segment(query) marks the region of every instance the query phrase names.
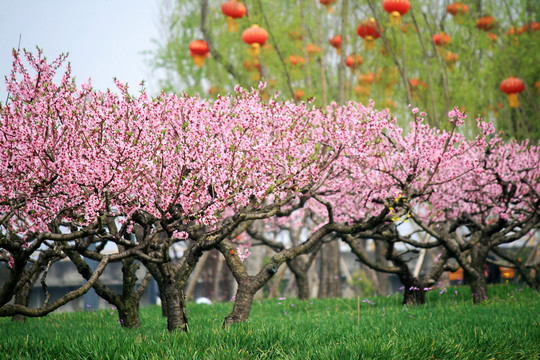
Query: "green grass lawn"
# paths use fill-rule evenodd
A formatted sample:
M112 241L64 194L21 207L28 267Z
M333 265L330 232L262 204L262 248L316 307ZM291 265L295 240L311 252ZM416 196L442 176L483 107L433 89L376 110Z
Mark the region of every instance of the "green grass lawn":
M305 301L289 298L284 300L274 299L255 302L249 322L226 329L221 329L222 321L232 308L232 303L218 304L212 306L189 304L190 333L169 334L166 329L166 321L157 305L141 309L142 328L134 330L120 328L115 310L56 314L38 319L28 319L26 323L12 323L9 318L0 319L0 358L27 359L341 359L540 359L540 293L503 285L489 288L491 301L473 307L468 287L450 288L441 294L440 289L429 291L426 306L408 308L402 307L400 296L380 297L360 302L359 311L357 299L333 299Z

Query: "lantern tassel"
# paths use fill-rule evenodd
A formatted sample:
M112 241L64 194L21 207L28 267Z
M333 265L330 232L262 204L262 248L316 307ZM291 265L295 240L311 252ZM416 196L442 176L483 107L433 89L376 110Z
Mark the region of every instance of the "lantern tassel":
M194 54L192 55L195 63L198 67L203 67L204 63L204 56L202 55Z
M399 12L395 11L393 11L390 15L390 24L393 26L400 26L401 24L401 15Z
M333 10L332 4L328 3L330 4L325 5L326 9L326 12L329 14L333 14L334 12L334 8Z
M229 16L227 16L227 30L230 32L237 33L238 31L238 25L237 21L233 18Z
M375 48L375 44L374 41L375 39L371 36L366 36L364 40L364 47L365 51L368 51Z
M260 44L256 43L251 43L249 47L248 52L251 57L258 57L260 53Z
M516 93L511 93L513 94L508 94L509 104L510 102L510 107L514 108L518 108L519 107L518 94Z

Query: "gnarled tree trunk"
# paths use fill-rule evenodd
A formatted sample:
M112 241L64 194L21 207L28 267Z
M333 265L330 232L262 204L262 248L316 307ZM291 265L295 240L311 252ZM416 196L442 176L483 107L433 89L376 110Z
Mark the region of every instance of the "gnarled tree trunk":
M30 296L35 279L31 282L27 283L23 286L16 292L14 302L19 305L28 306L29 302ZM26 316L18 314L13 316L12 317L12 321L17 322L25 322L26 320Z
M326 244L321 247L320 254L321 255L320 260L321 267L320 273L319 298L336 297L340 297L341 295L340 257L339 244L336 240Z
M187 332L188 330L188 321L186 313L186 308L184 290L179 288L170 282L169 284L163 284L160 288L160 292L165 299L167 319L167 327L169 332L171 332L179 330Z
M488 299L487 283L483 271L465 272L470 285L473 302L474 304L478 304Z
M238 289L236 293L235 301L232 312L225 318L223 326L226 326L235 323L247 321L249 317L252 305L253 299L255 294L259 288L255 286L255 283L249 279L247 279L238 284Z

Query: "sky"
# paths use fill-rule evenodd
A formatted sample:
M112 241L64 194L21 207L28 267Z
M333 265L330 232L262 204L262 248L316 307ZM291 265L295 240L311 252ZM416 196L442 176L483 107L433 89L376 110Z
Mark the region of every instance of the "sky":
M12 49L18 47L20 36L20 47L36 53L36 45L43 50L46 58L51 61L62 53L69 53L68 60L71 64L73 74L79 84L91 78L93 87L98 90L114 89L113 76L129 84L132 92L139 91L141 80L145 80L146 88L153 94L159 91L155 78L148 63L151 58L146 52L155 50L160 37L160 10L161 0L0 0L0 101L4 104L7 94L4 77L10 73L12 62Z

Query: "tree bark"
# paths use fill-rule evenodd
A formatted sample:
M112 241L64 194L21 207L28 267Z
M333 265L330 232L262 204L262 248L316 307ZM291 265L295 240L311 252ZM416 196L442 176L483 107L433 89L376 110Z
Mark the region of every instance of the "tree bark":
M258 289L249 279L245 279L247 280L238 284L238 289L236 295L235 301L232 312L225 318L223 325L224 327L238 322L242 322L246 321L249 317L251 309L254 296Z
M117 308L119 316L119 320L122 327L129 328L137 328L141 325L140 321L139 310L139 301L128 300L130 301L124 301L121 306Z
M385 267L388 265L386 257L386 247L387 247L386 243L379 241L375 241L375 259L376 263L377 263L383 267ZM377 276L378 284L376 291L378 295L382 296L386 296L388 294L389 274L381 272L376 272Z
M319 293L319 298L336 297L341 297L341 292L340 261L339 243L336 241L332 241L331 243L325 244L321 247L321 271Z
M403 305L409 306L424 305L425 303L425 292L424 287L421 283L412 281L406 284L404 282L404 292Z
M14 301L16 305L17 304L27 307L29 303L29 299L31 290L31 285L27 283L20 290L16 292ZM19 314L12 316L12 321L17 322L25 322L26 320L26 316Z
M474 304L478 304L488 299L487 283L482 269L481 271L467 272L466 275L470 284L471 292Z
M310 288L309 284L308 273L302 273L298 274L295 274L295 277L298 290L298 298L301 300L305 300L309 299L310 295Z
M186 332L188 331L188 321L185 309L185 298L183 289L178 289L173 283L160 287L160 292L165 300L167 319L167 327L169 332L173 332L178 330Z

